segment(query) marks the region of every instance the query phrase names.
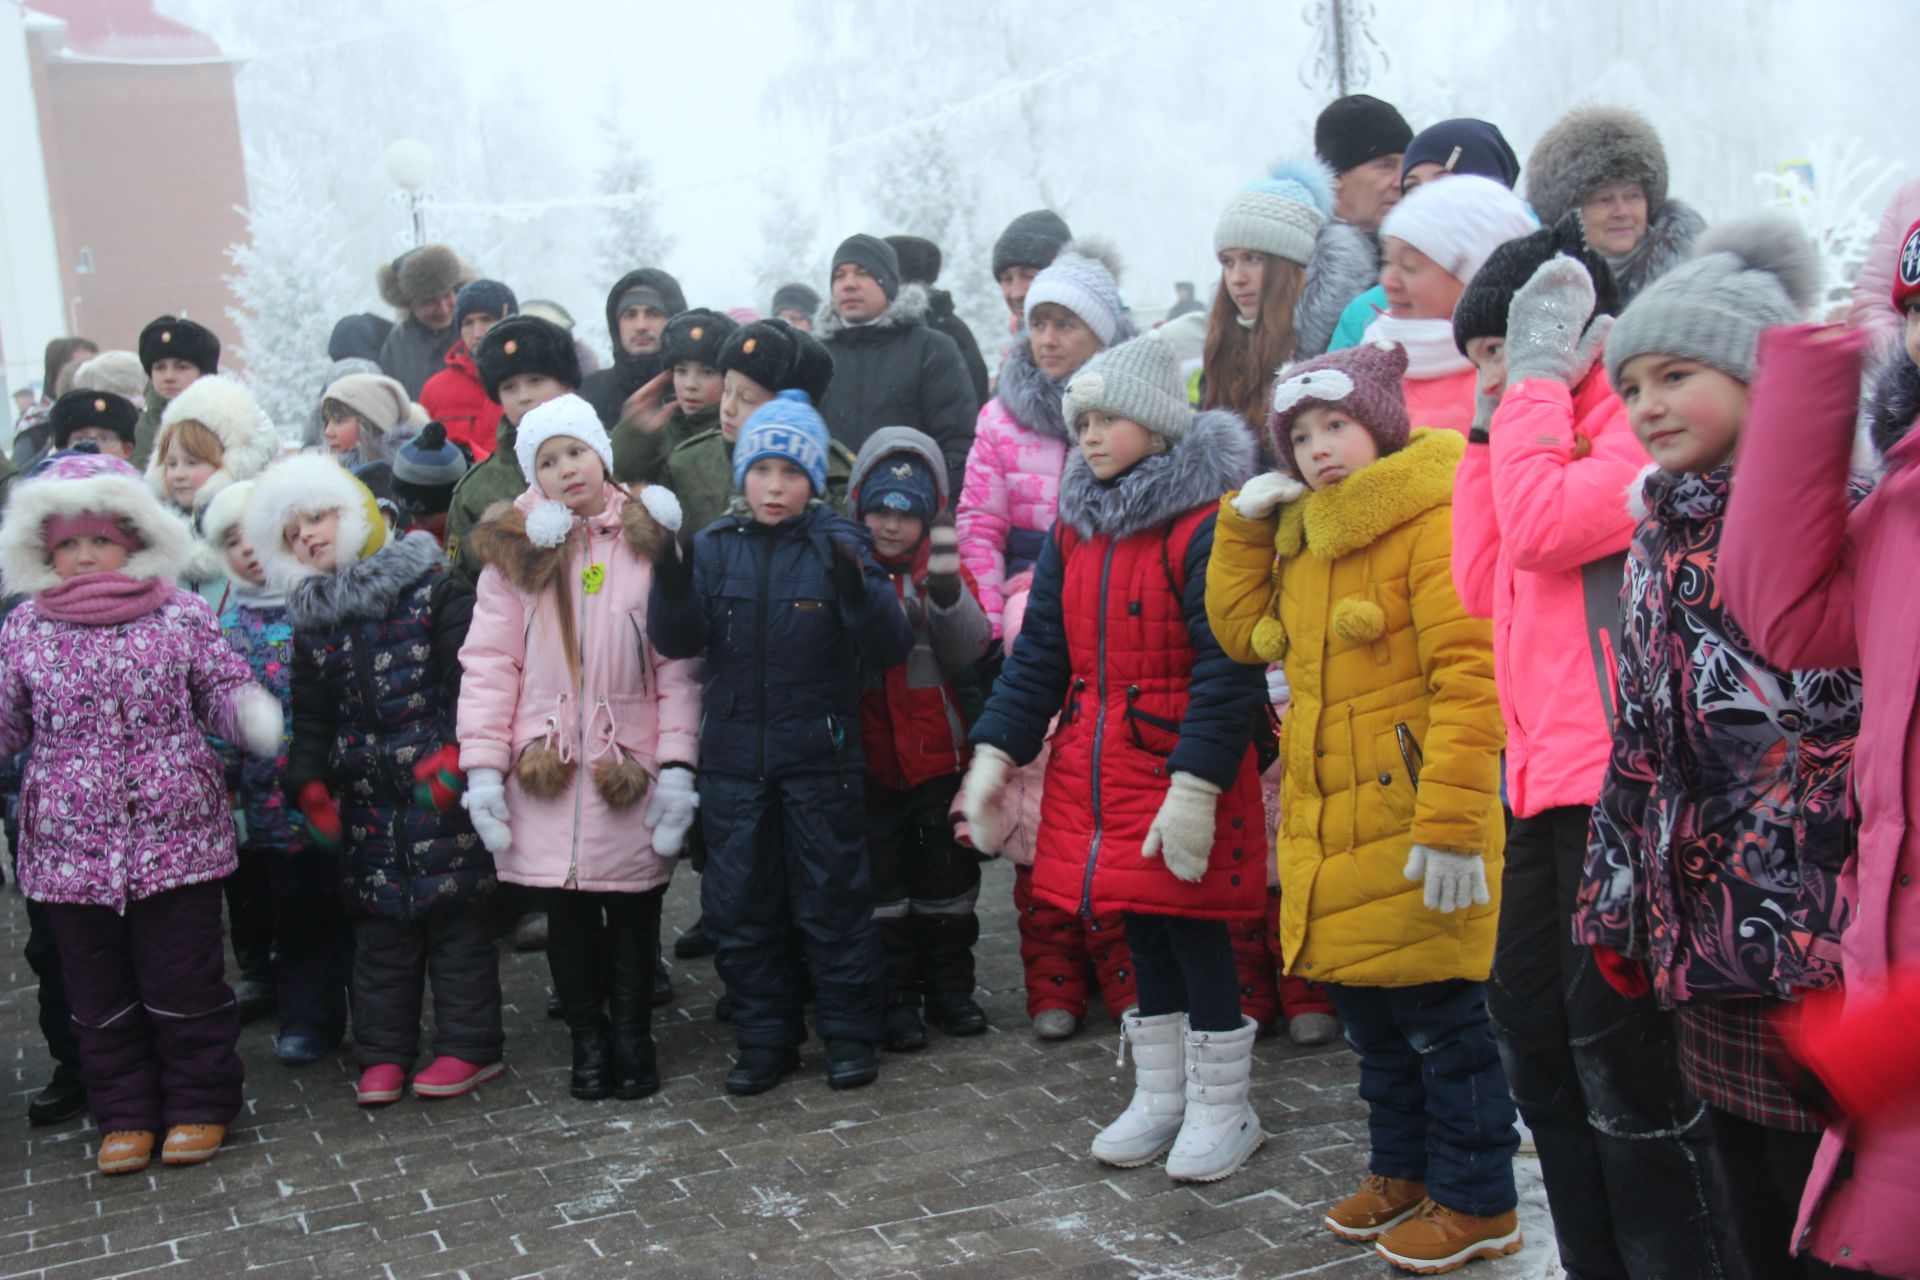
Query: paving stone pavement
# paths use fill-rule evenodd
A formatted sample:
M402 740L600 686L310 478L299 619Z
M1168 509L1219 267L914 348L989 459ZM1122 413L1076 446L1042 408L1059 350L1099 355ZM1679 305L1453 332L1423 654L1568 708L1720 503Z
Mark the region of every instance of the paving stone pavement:
M1115 1026L1098 1012L1080 1038L1050 1045L1034 1041L1025 1016L1008 865L987 866L978 957L991 1033L884 1060L879 1084L840 1094L826 1088L817 1041L803 1050L803 1072L766 1096L734 1100L722 1088L732 1040L710 1014L719 989L709 960L675 964L676 1003L656 1013L663 1091L641 1102L579 1103L568 1096L566 1033L545 1017L545 958L503 952L508 1073L469 1098L364 1111L354 1106L348 1057L292 1071L274 1061L268 1024L244 1031L248 1102L219 1158L205 1166L102 1179L93 1168L97 1132L89 1123L31 1130L24 1109L50 1069L34 1020L34 981L24 962L25 908L10 887L0 902L0 1045L0 1277L92 1278L177 1272L194 1277L461 1277L576 1276L865 1278L922 1277L1183 1278L1233 1280L1323 1274L1382 1278L1401 1273L1318 1227L1320 1211L1365 1175L1365 1120L1353 1057L1341 1046L1308 1051L1271 1037L1257 1047L1255 1101L1270 1137L1241 1173L1208 1187L1174 1185L1159 1168L1108 1170L1086 1156L1088 1139L1125 1102L1131 1070L1115 1067ZM1559 1275L1536 1173L1522 1168L1530 1244L1518 1256L1461 1273L1486 1280ZM697 914L697 881L683 871L667 897L669 937Z

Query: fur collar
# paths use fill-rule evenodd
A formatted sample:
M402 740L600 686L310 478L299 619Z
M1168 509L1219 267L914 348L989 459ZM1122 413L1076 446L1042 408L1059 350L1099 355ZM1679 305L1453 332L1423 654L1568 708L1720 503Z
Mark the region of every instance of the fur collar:
M1275 538L1276 553L1283 557L1296 555L1303 547L1328 562L1369 546L1385 534L1432 509L1451 502L1455 472L1465 450L1465 437L1449 429L1415 428L1406 447L1367 466L1332 487L1308 493L1283 508Z
M1349 224L1329 221L1317 237L1306 272L1306 279L1294 311L1294 359L1306 359L1324 354L1346 306L1378 281L1378 260L1373 238Z
M1640 290L1687 258L1694 242L1706 225L1700 214L1678 200L1669 200L1659 216L1653 220L1641 242L1621 258L1606 258L1618 286L1622 311Z
M1076 449L1069 455L1060 486L1059 515L1083 540L1107 534L1119 540L1166 523L1196 508L1216 504L1223 495L1241 487L1257 470L1255 437L1238 415L1226 410L1209 410L1196 415L1188 432L1166 452L1150 456L1111 482L1097 481Z
M544 548L534 545L525 533L529 504L523 505L523 500L493 504L467 536L464 544L481 564L495 566L520 591L533 595L550 589L554 581L565 576L578 539L571 535L560 547ZM651 564L666 535L641 502L630 500L619 489L610 489L609 508L589 524L597 531L617 528L624 542L635 555Z
M1896 351L1892 360L1873 380L1866 416L1873 445L1882 458L1906 437L1920 413L1920 367L1907 358L1904 351Z
M927 324L931 304L927 288L918 284L910 284L902 287L885 313L869 325L850 326L839 315L830 298L824 304L815 321L814 336L822 342L831 341L840 336L869 330L884 331Z
M441 549L430 534L416 531L384 547L369 558L351 562L334 573L301 579L289 590L287 604L289 618L297 629L330 629L351 621L376 621L388 616L400 595L424 575L445 564Z
M1062 403L1067 379L1051 379L1033 361L1024 326L1015 337L1014 342L1000 373L995 392L1009 415L1020 427L1044 438L1055 439L1071 446L1073 442L1062 415Z

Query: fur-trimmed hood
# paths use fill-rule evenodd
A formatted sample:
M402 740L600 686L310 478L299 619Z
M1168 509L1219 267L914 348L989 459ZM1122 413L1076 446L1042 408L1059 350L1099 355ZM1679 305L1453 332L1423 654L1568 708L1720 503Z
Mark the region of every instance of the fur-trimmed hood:
M1373 238L1350 224L1330 220L1318 235L1306 272L1306 279L1294 310L1294 359L1308 359L1325 353L1346 306L1378 281L1378 260Z
M1465 452L1465 437L1449 429L1420 428L1413 430L1406 447L1362 468L1335 485L1305 494L1282 508L1275 538L1275 551L1282 559L1306 549L1322 559L1331 561L1370 545L1385 534L1436 507L1451 502L1456 469Z
M179 393L164 409L146 472L147 479L154 492L165 501L165 459L173 427L181 421L196 421L213 432L223 446L221 463L195 495L194 510L200 513L228 484L257 476L281 453L283 441L266 413L243 384L227 375L202 376Z
M132 554L121 572L136 579L155 578L177 581L192 559L195 543L185 522L166 509L131 467L102 468L85 477L71 478L51 475L21 480L12 487L0 528L0 578L7 593L36 593L57 586L61 580L52 567L46 542L46 521L52 517L98 512L126 521L145 545Z
M1873 380L1865 415L1872 444L1882 459L1906 437L1920 413L1920 368L1900 350Z
M288 617L296 628L329 629L351 621L372 621L387 617L401 594L425 574L446 563L440 547L431 534L416 530L365 559L355 560L331 574L312 574L297 581L287 593Z
M303 454L270 467L257 481L247 503L243 519L245 535L256 554L270 585L291 596L297 583L325 575L295 559L284 533L293 518L336 510L340 512L337 548L343 557L359 558L386 542L386 528L371 491L336 462L323 454Z
M850 472L847 503L848 511L858 518L860 489L871 470L886 457L902 453L911 454L930 470L936 490L939 511L951 507L948 476L944 458L935 440L913 427L881 427L862 444Z
M1226 410L1207 410L1196 415L1189 432L1165 452L1147 457L1110 483L1096 479L1077 450L1070 455L1061 480L1059 514L1083 539L1106 534L1120 539L1166 523L1198 507L1214 505L1226 493L1239 489L1257 471L1257 446L1252 432L1238 415Z
M851 326L838 315L829 296L816 316L813 336L823 342L829 342L842 335L870 330L881 331L928 324L931 308L931 302L927 287L920 284L909 284L901 287L887 311L870 324Z
M468 534L463 544L479 563L495 567L519 590L533 595L548 590L567 570L575 540L572 536L559 547L545 548L533 544L526 531L527 516L543 499L537 488L530 488L517 499L492 505ZM629 550L650 564L669 535L644 506L611 483L607 484L607 509L588 523L597 530L617 526Z
M995 392L1008 413L1019 426L1040 436L1072 445L1074 441L1061 413L1067 379L1054 379L1045 374L1032 359L1028 329L1023 325L1014 336L1013 344L1001 368ZM1122 314L1118 318L1115 340L1110 346L1117 346L1140 335L1128 315Z
M1707 227L1704 218L1689 206L1676 199L1667 201L1664 209L1650 221L1647 233L1633 249L1619 258L1604 256L1615 278L1622 309L1646 286L1691 256L1695 241Z

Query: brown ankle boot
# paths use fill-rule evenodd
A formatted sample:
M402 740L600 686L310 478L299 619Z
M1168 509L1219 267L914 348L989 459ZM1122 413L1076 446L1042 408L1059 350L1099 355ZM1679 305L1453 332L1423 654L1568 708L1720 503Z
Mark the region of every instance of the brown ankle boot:
M1337 1236L1358 1243L1370 1243L1390 1228L1416 1214L1425 1200L1425 1184L1421 1181L1398 1179L1370 1173L1357 1191L1328 1210L1323 1220L1324 1225Z
M213 1157L220 1150L226 1131L225 1126L214 1124L184 1124L172 1126L169 1130L162 1149L162 1160L165 1165L185 1165L201 1163Z
M142 1171L149 1166L155 1139L151 1131L114 1131L104 1135L97 1153L97 1164L101 1173L109 1175Z
M1492 1259L1518 1252L1524 1244L1515 1209L1486 1218L1455 1211L1428 1199L1418 1213L1388 1230L1375 1241L1375 1250L1382 1258L1407 1271L1428 1275L1448 1273L1475 1259Z

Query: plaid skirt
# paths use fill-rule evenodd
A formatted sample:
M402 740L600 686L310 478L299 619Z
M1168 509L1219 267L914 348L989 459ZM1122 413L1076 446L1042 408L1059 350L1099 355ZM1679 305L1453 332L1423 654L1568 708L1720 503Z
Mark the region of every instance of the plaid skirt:
M1786 1131L1816 1133L1825 1127L1819 1118L1790 1095L1771 1065L1770 1054L1780 1051L1782 1041L1763 1016L1777 1002L1757 998L1683 1004L1675 1010L1681 1071L1686 1086L1704 1102L1753 1123Z

